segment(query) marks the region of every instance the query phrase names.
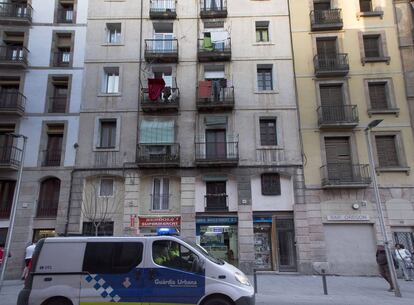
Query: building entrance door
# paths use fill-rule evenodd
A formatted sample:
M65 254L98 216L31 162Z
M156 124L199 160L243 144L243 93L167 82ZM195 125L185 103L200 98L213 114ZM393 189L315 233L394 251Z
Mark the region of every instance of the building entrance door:
M279 271L296 271L297 269L296 257L295 240L294 224L293 219L277 219L276 222L277 249L278 251L278 261Z

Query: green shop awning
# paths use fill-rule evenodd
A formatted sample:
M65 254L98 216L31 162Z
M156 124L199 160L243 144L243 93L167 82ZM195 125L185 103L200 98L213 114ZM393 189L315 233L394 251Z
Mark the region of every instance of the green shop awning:
M173 120L169 121L143 120L140 126L140 144L170 144L174 143L175 135L174 124L175 124Z

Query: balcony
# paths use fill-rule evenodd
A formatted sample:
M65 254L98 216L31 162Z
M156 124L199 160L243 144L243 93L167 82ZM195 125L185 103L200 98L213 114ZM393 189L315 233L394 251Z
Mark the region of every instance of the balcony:
M0 24L21 25L30 25L32 21L32 8L30 4L24 3L9 3L4 1L0 1Z
M0 202L0 219L7 219L9 218L11 213L12 203L11 201L7 201L3 202Z
M228 211L228 195L226 194L208 194L204 196L205 202L205 211L208 212L215 212Z
M343 25L343 21L341 15L341 9L330 9L328 10L315 10L311 11L310 15L311 23L311 31L338 30L342 29Z
M146 167L151 168L178 167L180 164L180 148L179 144L168 144L162 143L158 144L154 143L155 144L139 144L137 147L137 162L138 166L144 168Z
M173 88L167 87L163 89L163 90L159 98L155 100L150 99L148 88L143 88L141 92L141 107L142 111L147 112L177 112L179 108L180 93L178 88Z
M74 12L73 7L64 8L62 7L57 10L57 23L72 24L74 20Z
M324 56L316 55L314 56L314 60L315 76L318 77L344 76L348 74L349 70L348 54L344 53L337 53L339 54L327 55L329 56L323 55Z
M227 61L231 61L231 39L229 38L223 42L217 43L212 43L211 40L207 40L205 39L198 39L198 58L199 62L208 62Z
M21 116L24 114L26 101L26 97L22 94L21 93L16 91L17 92L0 91L0 114L13 115Z
M353 128L357 126L359 121L357 107L356 105L337 105L339 106L333 105L335 106L321 106L317 108L318 116L318 120L319 128Z
M53 167L60 166L61 164L62 150L58 150L54 149L53 150L49 149L50 150L44 150L43 153L43 159L42 166L48 167L52 166Z
M174 19L177 17L176 8L176 0L150 0L150 12L149 14L151 19Z
M322 186L325 188L363 188L368 186L371 182L369 171L369 165L359 164L353 164L346 162L341 163L329 163L321 167Z
M38 202L37 211L36 217L41 218L55 218L57 215L58 206L58 202L47 200L43 200Z
M217 142L195 141L195 161L197 165L202 167L217 166L237 166L239 159L238 145L238 141Z
M27 60L29 51L24 47L22 46L0 46L0 68L9 68L26 69L28 65L28 64Z
M145 59L148 63L178 63L178 39L145 39L145 51L144 55Z
M53 66L56 67L69 67L71 64L71 57L72 55L70 51L59 51L53 53Z
M0 169L17 170L19 168L22 156L22 150L12 145L6 145L0 147Z
M215 90L211 90L210 96L204 95L197 86L197 99L196 103L197 109L199 111L213 112L216 111L222 112L220 111L229 111L233 110L235 102L234 95L234 87L229 87L219 88Z
M48 113L66 113L67 101L68 98L66 97L51 97L49 98Z
M228 13L227 12L227 1L225 0L200 0L200 16L202 19L215 18L226 18Z

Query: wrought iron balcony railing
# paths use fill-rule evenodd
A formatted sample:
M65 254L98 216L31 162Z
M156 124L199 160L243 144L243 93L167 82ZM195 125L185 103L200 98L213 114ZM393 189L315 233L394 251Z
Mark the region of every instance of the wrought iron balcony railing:
M69 67L71 63L71 61L72 53L69 51L57 51L59 52L54 52L53 57L53 66L58 67Z
M361 164L354 164L346 162L338 162L336 163L329 163L321 167L322 186L327 187L364 187L370 184L371 180L369 172L369 165Z
M198 86L197 89L197 99L196 106L199 111L211 111L216 110L220 111L225 110L230 110L234 108L235 101L234 96L234 87L222 87L216 88L212 87L209 95L204 96L202 92L201 93Z
M60 149L50 149L48 150L44 150L43 153L44 159L43 157L43 162L42 166L60 166L61 164L62 150Z
M5 91L0 91L0 113L15 113L20 115L24 115L23 114L25 110L26 98L22 93L16 91L14 92L7 91L3 90Z
M48 200L40 200L39 202L38 200L37 211L36 216L39 217L49 218L53 218L57 216L58 205L58 201Z
M224 41L220 42L212 43L210 39L203 38L198 40L198 59L200 62L217 61L227 61L231 60L231 38L228 38Z
M226 194L208 194L204 196L205 200L205 211L228 211L228 195Z
M200 0L200 17L203 18L226 18L228 13L227 12L227 0Z
M146 62L159 63L171 63L178 62L178 39L145 39L145 50L144 54Z
M207 165L237 165L239 158L238 141L215 142L201 141L202 142L196 141L195 144L195 160L198 165Z
M153 19L175 19L177 15L176 10L176 0L150 0L150 18Z
M336 53L338 54L326 55L314 55L314 64L315 72L316 76L320 77L327 76L343 76L347 75L349 71L349 67L348 54L344 53Z
M22 155L22 150L12 145L8 145L4 146L0 146L0 167L16 169L18 169L19 166L21 161Z
M137 162L138 166L145 167L147 166L152 167L170 167L179 166L180 162L180 145L176 143L167 144L165 143L152 143L150 144L138 144L137 149Z
M57 12L57 22L60 23L67 23L69 24L74 22L74 12L73 8L59 8Z
M179 107L180 92L178 88L165 87L161 93L158 99L152 101L149 96L149 92L148 88L143 88L141 92L142 96L141 101L141 107L143 111L147 112L170 111L178 111Z
M317 108L318 116L318 122L320 127L355 127L358 123L359 119L358 116L357 105L335 105L333 106L321 106Z
M343 21L341 15L341 9L331 9L327 10L312 10L310 14L311 26L312 31L325 30L333 30L342 29L343 25Z
M32 10L33 10L30 4L26 3L13 3L2 1L0 3L0 22L1 22L7 19L10 22L24 22L30 24L32 19Z
M27 66L27 60L29 51L25 47L21 46L11 46L3 45L5 46L0 46L0 64L5 65L9 65L25 67Z

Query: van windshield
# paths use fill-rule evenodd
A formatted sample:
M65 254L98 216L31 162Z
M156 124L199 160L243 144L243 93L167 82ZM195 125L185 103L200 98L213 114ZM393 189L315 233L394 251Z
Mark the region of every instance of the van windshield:
M184 241L196 249L208 259L214 263L218 264L219 265L224 265L224 261L211 255L208 251L201 246L194 242L187 240Z

